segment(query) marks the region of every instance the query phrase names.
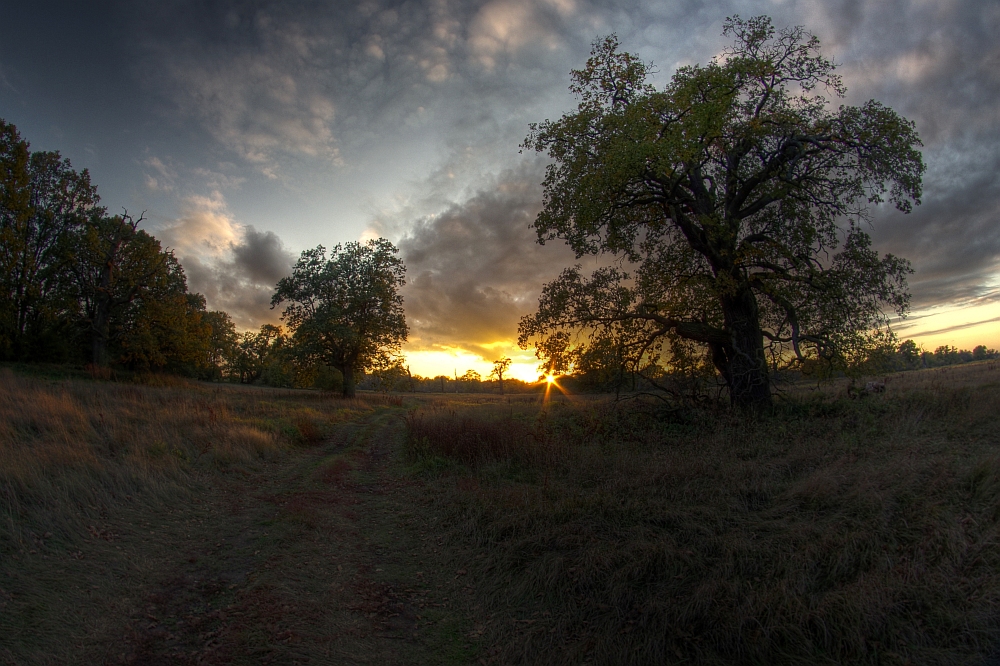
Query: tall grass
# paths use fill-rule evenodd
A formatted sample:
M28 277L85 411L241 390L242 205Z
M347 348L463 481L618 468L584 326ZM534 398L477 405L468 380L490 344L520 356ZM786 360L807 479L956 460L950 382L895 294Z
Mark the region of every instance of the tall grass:
M280 391L206 385L182 380L143 385L75 380L56 381L20 376L8 369L0 369L0 552L29 547L43 537L68 542L86 534L90 522L115 508L138 502L164 504L191 492L207 475L245 471L263 462L278 460L289 447L321 441L345 412L371 409L365 401L340 401L312 392Z
M410 455L417 458L435 454L475 467L501 462L510 462L526 466L555 464L561 456L561 447L546 427L544 419L537 418L539 409L533 404L468 404L461 407L432 404L422 409L411 412L407 417Z
M1000 647L1000 442L1000 370L983 365L949 373L911 373L891 379L888 393L851 402L840 392L796 393L770 418L748 423L725 412L703 412L700 420L681 424L647 409L603 403L556 404L543 411L495 406L441 408L414 413L408 422L411 457L446 456L456 463L440 481L458 535L480 547L479 573L490 590L486 605L492 618L484 638L496 663L803 663L937 664L978 663Z

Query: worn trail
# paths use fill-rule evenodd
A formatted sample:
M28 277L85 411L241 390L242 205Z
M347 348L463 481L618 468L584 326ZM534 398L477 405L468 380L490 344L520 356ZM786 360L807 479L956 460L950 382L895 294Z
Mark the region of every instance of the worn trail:
M119 548L135 556L136 582L124 630L117 622L82 650L83 661L125 664L320 663L341 664L458 664L475 662L476 653L470 637L471 590L462 578L462 557L435 538L435 510L418 483L400 472L398 450L402 432L401 412L385 408L339 427L336 436L316 447L297 451L290 459L259 474L228 477L189 502L142 525L117 525Z

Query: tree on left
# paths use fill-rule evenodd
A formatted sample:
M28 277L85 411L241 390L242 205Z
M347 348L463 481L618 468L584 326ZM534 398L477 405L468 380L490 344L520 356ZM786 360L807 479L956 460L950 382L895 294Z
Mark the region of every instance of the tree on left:
M63 362L90 362L97 366L116 365L140 371L162 369L209 378L222 376L223 356L235 335L231 320L225 312L207 312L204 296L189 292L182 267L172 253L139 226L142 220L128 215L110 216L102 205L86 169L78 172L57 152L31 152L15 126L0 120L0 360Z
M286 304L281 318L293 333L293 343L304 361L321 363L339 370L343 376L343 396L355 396L356 374L390 363L392 358L399 355L408 331L398 289L405 284L405 266L397 256L398 250L387 240L380 238L363 243L353 242L333 247L328 255L323 245L303 252L293 269L292 275L279 281L271 303L273 307Z
M22 358L38 356L38 348L57 348L73 335L63 314L76 306L65 290L65 273L72 238L85 224L89 216L99 209L96 186L92 185L87 170L77 172L56 152L30 152L28 142L22 139L15 126L0 120L0 358Z

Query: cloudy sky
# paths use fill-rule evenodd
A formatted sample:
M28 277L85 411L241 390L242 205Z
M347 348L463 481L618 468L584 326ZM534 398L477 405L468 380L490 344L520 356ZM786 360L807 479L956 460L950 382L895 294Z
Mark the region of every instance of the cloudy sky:
M193 288L248 329L276 318L268 308L271 290L302 249L383 235L399 245L409 271L404 296L411 333L408 351L414 371L427 375L488 369L488 361L505 353L516 358L519 377L535 376L534 358L513 346L519 316L532 311L541 285L574 259L557 243L539 247L529 226L540 207L543 160L517 151L530 122L558 117L576 104L567 90L570 69L583 65L595 37L615 31L627 49L656 64L661 84L680 65L707 61L725 46L721 24L727 15L769 14L777 25L802 25L821 38L825 54L834 57L849 89L847 104L877 98L916 122L928 167L923 205L909 216L879 211L873 232L877 247L911 259L914 313L897 331L932 348L940 344L1000 346L1000 4L992 0L705 0L368 0L363 2L175 0L153 3L37 1L11 3L0 26L0 117L15 124L36 150L58 150L78 168L88 168L109 210L147 211L147 229L177 251Z

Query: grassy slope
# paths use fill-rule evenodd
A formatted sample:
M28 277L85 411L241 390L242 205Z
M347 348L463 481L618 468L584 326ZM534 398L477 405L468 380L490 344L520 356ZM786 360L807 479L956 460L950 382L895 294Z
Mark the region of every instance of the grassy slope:
M542 415L536 405L471 406L439 405L410 417L410 454L440 476L439 491L462 535L487 554L475 571L494 617L485 629L487 652L498 663L903 663L930 664L977 663L992 655L1000 642L1000 551L997 547L1000 498L1000 370L996 363L895 376L887 393L852 402L843 397L843 387L799 393L772 418L749 424L723 414L702 413L689 423L658 419L655 412L627 411L596 403L554 404Z

